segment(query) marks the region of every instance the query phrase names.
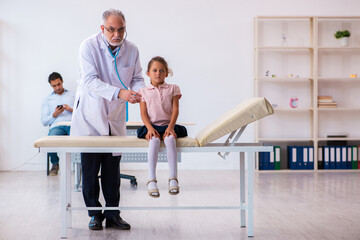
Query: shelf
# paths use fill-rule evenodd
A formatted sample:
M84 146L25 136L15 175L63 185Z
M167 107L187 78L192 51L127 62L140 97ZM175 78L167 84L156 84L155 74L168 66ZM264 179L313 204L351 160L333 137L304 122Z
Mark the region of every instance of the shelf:
M353 138L349 137L351 138L318 138L318 141L360 141L360 137L358 138Z
M314 169L305 169L301 170L299 169L295 170L294 168L294 170L288 169L272 170L259 170L257 169L258 172L265 173L305 173L314 172Z
M359 127L356 120L360 118L360 68L360 16L353 17L349 16L345 17L340 16L332 17L326 16L322 17L312 16L305 17L267 16L255 18L254 34L254 90L255 96L265 96L274 106L274 116L263 121L255 123L255 140L270 145L294 145L303 143L315 147L328 141L351 141L355 143L360 143ZM335 108L326 108L318 107L318 96L332 96L339 106ZM351 36L346 47L341 46L341 42L334 37L335 31L347 29L351 32ZM314 170L289 170L261 171L264 172L294 172L317 171L318 149L314 149ZM347 132L350 138L329 138L325 137L330 132ZM289 102L295 96L301 100L297 108L290 108ZM281 149L281 161L287 161L286 149ZM287 77L290 72L301 77ZM280 77L272 78L270 74L275 74ZM334 172L339 170L327 170L327 172ZM349 77L358 74L356 78Z
M317 108L318 111L360 111L360 108L341 108L337 107L339 108Z
M258 16L257 19L262 20L260 19L273 20L308 20L314 18L310 16Z
M257 141L262 142L305 142L314 141L314 139L312 138L258 138ZM360 137L358 138L353 138L349 137L351 138L317 138L317 141L360 141Z
M277 107L273 108L276 113L278 111L283 112L306 112L315 110L312 108L288 108Z
M255 49L262 50L279 50L283 51L290 50L305 50L309 51L308 50L312 51L313 49L313 48L309 46L310 47L290 47L274 46L264 46L258 47L260 46L256 47L255 48Z
M353 81L357 82L356 81L360 82L360 77L351 78L349 77L318 77L317 79L320 81L330 81L328 82L333 81L335 82L340 81L349 81L349 82Z
M360 17L358 16L338 16L340 17L334 16L321 16L323 17L318 17L319 21L348 21L352 22L356 21L360 21Z
M265 77L261 78L254 79L257 81L272 82L291 83L308 82L313 80L313 78L309 78L293 77L274 77L276 78L270 77Z
M319 50L359 50L360 52L360 47L318 47Z
M312 138L258 138L257 141L262 142L302 142L306 141L306 142L315 140Z
M257 168L257 172L262 173L305 173L314 172L314 171L313 169L295 170L288 169L272 170L258 170ZM319 171L328 173L331 172L335 172L339 173L340 172L356 172L360 171L360 169L317 169L315 171Z

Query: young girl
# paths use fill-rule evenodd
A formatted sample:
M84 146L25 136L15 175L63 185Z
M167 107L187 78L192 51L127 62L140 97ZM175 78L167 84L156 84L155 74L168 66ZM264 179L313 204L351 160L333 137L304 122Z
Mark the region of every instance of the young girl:
M179 193L179 188L177 176L177 164L176 137L183 137L187 136L187 131L185 127L175 124L177 120L179 112L179 101L181 94L179 87L174 84L166 84L165 79L169 73L168 65L164 58L160 57L154 57L149 62L147 70L147 74L150 78L151 84L139 91L142 96L140 104L141 118L145 125L138 129L137 133L139 138L146 138L149 142L148 158L149 170L148 193L151 197L158 198L160 195L157 185L156 174L156 168L158 157L158 153L160 145L160 141L163 140L166 147L167 156L169 167L169 194L175 195Z

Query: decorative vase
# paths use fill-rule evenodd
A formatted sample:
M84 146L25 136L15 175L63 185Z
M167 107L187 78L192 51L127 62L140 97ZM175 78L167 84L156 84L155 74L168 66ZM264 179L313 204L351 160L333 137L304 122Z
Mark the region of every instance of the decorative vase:
M348 44L349 37L342 37L340 40L340 42L341 46L345 47L349 45Z

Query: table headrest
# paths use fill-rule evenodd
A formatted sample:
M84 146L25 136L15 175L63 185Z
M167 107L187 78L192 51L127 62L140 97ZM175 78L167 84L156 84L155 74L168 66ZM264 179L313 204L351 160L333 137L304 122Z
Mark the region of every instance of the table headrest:
M265 98L261 97L255 97L247 100L241 103L220 117L204 128L197 134L195 138L199 143L200 146L203 146L224 136L229 133L242 127L250 123L258 120L274 113L274 111L270 103Z

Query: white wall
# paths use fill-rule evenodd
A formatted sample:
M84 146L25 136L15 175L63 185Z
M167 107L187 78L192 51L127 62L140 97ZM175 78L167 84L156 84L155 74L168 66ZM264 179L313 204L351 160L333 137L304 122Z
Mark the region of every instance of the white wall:
M17 169L45 169L45 157L37 152L32 145L36 139L47 134L48 130L40 124L40 107L42 98L52 91L46 79L52 71L59 71L64 79L64 86L75 91L78 75L78 47L84 39L100 30L102 12L109 8L116 8L123 11L127 19L128 40L134 42L140 50L141 62L144 69L152 56L160 55L166 58L175 75L167 81L179 84L183 92L179 121L184 122L196 122L195 126L189 128L189 135L194 137L195 133L215 118L241 101L253 96L253 17L259 15L295 15L318 16L328 15L339 16L345 15L354 16L359 14L360 0L256 0L252 1L236 0L176 0L172 1L162 0L117 1L113 0L96 1L74 0L53 1L45 0L0 0L0 170ZM237 162L233 155L229 161L219 161L215 154L184 154L180 168L194 169L199 168L237 168ZM130 121L139 121L138 105L130 108ZM253 127L246 131L243 141L253 141ZM145 166L130 164L123 164L125 168L137 168Z

